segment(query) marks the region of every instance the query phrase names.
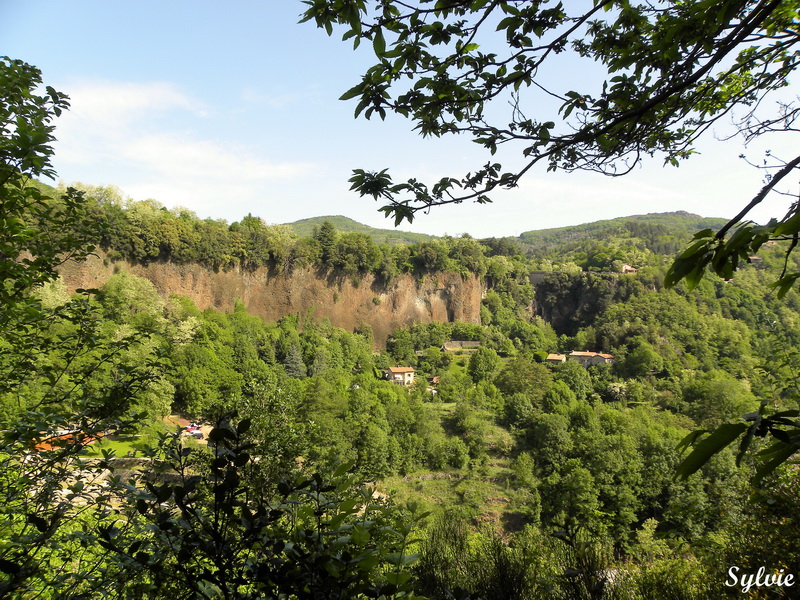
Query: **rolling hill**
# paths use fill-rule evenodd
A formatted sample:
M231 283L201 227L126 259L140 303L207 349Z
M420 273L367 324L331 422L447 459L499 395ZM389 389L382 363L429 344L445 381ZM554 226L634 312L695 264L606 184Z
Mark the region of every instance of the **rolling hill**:
M588 240L607 240L611 238L636 238L643 241L647 248L656 253L671 254L684 246L696 232L706 228L714 230L721 228L728 220L720 218L707 218L683 211L663 213L654 213L597 221L580 225L523 232L518 238L510 238L523 244L527 249L535 251L546 251L556 247L577 245Z
M387 243L391 245L404 244L413 244L431 240L437 236L390 229L381 229L368 226L344 216L324 216L305 219L288 224L299 237L311 237L314 228L320 226L326 221L330 221L338 231L345 233L357 232L369 235L375 243L380 244Z

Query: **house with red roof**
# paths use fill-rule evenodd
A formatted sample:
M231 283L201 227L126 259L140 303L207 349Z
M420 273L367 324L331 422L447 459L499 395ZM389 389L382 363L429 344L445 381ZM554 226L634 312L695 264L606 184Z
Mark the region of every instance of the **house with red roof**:
M584 367L601 364L610 364L613 362L614 356L610 354L582 351L574 351L569 353L568 358L576 361Z

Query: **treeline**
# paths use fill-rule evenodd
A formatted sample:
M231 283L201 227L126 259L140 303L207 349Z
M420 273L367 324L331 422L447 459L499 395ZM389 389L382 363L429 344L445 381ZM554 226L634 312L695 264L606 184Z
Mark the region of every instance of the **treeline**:
M456 271L466 276L474 274L482 278L492 263L486 255L487 248L468 236L457 238L444 238L412 245L376 244L369 235L357 232L341 233L329 221L314 229L310 237L300 238L286 225L267 225L263 219L249 215L229 225L226 221L198 218L193 212L183 209L168 210L154 200L133 202L124 200L116 188L83 186L78 183L88 200L88 209L92 219L101 225L102 235L98 245L108 251L111 259L119 258L139 262L167 260L179 263L200 263L212 268L227 268L238 266L246 269L266 267L287 273L295 268L312 267L336 271L348 277L357 278L370 273L387 283L401 273L425 273L435 271Z
M113 388L123 369L147 370L147 379L131 390L130 415L145 435L138 447L147 453L147 432L156 418L175 410L208 422L234 412L251 424L247 432L248 454L261 459L243 466L253 487L273 498L279 481L311 468L329 474L343 461L360 480L385 481L391 496L427 496L427 476L441 472L450 481L447 516L438 517L424 538L422 556L409 585L431 598L443 598L459 586L486 600L514 574L522 597L580 598L563 588L560 571L530 571L531 565L548 564L576 570L599 585L605 570L625 564L626 577L617 585L640 591L667 581L686 593L710 593L706 576L719 561L719 550L706 555L703 544L712 544L741 565L756 564L774 550L775 540L758 532L763 519L780 520L787 501L780 493L755 506L749 505L748 466L737 466L731 450L722 453L685 482L673 476L681 458L677 443L696 426L710 427L756 407L769 377L786 379L787 374L757 358L753 351L779 346L775 339L756 344L747 324L705 310L706 305L755 317L772 303L758 296L759 281L704 287L694 303L685 294L641 289L603 309L592 326L572 336L559 335L542 320L517 318L513 297L495 292L484 300L494 324L436 323L397 330L385 353L374 354L368 328L352 333L295 314L270 324L246 313L240 303L233 312L200 311L184 298L161 299L149 281L121 272L112 277L86 307L93 315L91 322L59 322L43 330L49 352L36 355L33 370L54 367L70 375L55 384L66 401L54 406L66 422L86 397ZM585 368L572 361L554 367L541 362L542 354L605 338L617 354L615 364ZM89 354L72 363L58 343L90 327L93 348L117 347L114 368L94 368L99 357ZM3 423L12 424L33 410L48 382L33 380L3 397ZM509 527L512 543L503 542L489 529L470 534L488 512L487 499L501 494L517 525ZM417 384L409 388L381 380L379 370L398 363L417 367ZM42 307L53 309L84 300L69 296L57 282L36 292ZM441 350L445 342L456 339L478 341L480 346L461 354ZM579 563L578 548L595 553L596 564ZM134 561L121 572L131 576L147 566ZM564 541L547 541L553 529L566 532ZM89 530L104 521L81 520L80 526ZM464 577L464 569L477 569L479 577ZM105 562L103 568L114 572L122 566ZM64 549L73 543L68 536L59 542ZM735 536L747 530L747 543ZM630 329L608 329L621 322Z
M523 232L518 239L534 256L541 257L557 255L563 256L574 252L585 254L585 258L600 263L616 254L617 259L629 262L638 252L645 251L655 254L673 255L684 248L696 231L706 228L718 229L726 223L725 219L704 218L681 211L672 213L660 213L627 217L553 229ZM615 240L614 244L597 252L597 257L593 259L597 239L604 242Z
M75 184L87 198L90 218L99 225L102 233L97 243L109 253L110 259L124 259L137 262L168 261L179 263L199 263L216 269L236 266L247 269L266 267L282 272L307 267L334 270L355 280L368 273L387 283L401 273L423 274L436 271L454 271L465 275L487 276L491 284L511 269L533 271L587 271L620 272L624 263L639 267L657 263L654 253L665 249L656 246L654 240L668 232L664 226L632 222L611 231L604 230L602 238L562 244L547 250L532 248L508 238L493 238L477 241L466 235L456 238L446 237L408 245L378 244L366 233L338 231L333 223L325 222L313 228L308 237L297 237L289 226L268 224L261 218L250 215L230 224L221 220L201 219L191 211L179 208L170 211L154 200L134 201L125 198L114 187L95 187ZM677 249L678 241L669 248Z
M629 374L631 359L587 370L573 361L554 367L541 363L542 355L568 345L542 320L509 319L502 327L460 323L420 324L395 332L385 353L374 354L369 328L353 333L295 315L270 324L246 313L241 303L230 313L198 310L189 300L176 297L164 302L150 281L122 272L111 277L94 301L101 318L95 322L97 344L110 345L123 336L136 340L118 357L121 365L155 364L149 382L135 393L131 410L143 425L174 410L210 422L234 412L253 421L260 453L269 457L274 478L291 473L298 456L324 471L335 463L353 461L355 472L368 481L426 471L455 470L476 478L491 461L508 461L510 489L529 523L546 525L563 521L580 522L626 547L634 530L650 518L687 538L718 528L733 513L715 511L717 495L735 494L742 481L729 457L708 466L700 480L673 482L677 443L691 424L672 412L688 414L695 423L709 423L754 407L754 397L734 380L713 372L679 389L690 409L659 410L682 374L649 370ZM379 371L395 364L417 367L417 385L409 389L382 380ZM39 292L45 307L70 302L69 296L56 284ZM32 406L19 405L20 395L4 397L4 421L12 422ZM440 349L453 339L478 340L480 347L464 356ZM113 384L114 371L98 369L84 385L96 390ZM64 324L50 332L54 339L71 333ZM75 407L66 403L60 407L66 417ZM21 397L36 398L36 390L29 389ZM427 379L440 377L434 391ZM40 360L56 361L57 353ZM725 409L717 402L726 396Z

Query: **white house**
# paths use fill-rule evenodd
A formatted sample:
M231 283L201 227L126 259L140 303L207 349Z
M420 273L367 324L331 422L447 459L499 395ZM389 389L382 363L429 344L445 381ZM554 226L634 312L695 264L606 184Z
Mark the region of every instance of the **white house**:
M390 367L384 371L384 377L388 380L399 385L404 385L408 386L414 383L414 376L415 370L411 367Z

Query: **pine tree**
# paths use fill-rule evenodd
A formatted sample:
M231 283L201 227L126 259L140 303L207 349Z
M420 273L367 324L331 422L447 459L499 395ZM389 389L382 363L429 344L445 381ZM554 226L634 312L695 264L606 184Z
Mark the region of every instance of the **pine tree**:
M295 378L305 378L307 374L307 368L303 360L301 351L297 343L294 343L289 349L283 363L286 371L289 376Z
M324 264L329 264L336 244L338 233L332 222L326 220L317 231L314 232L314 239L320 244L321 252L321 259Z

